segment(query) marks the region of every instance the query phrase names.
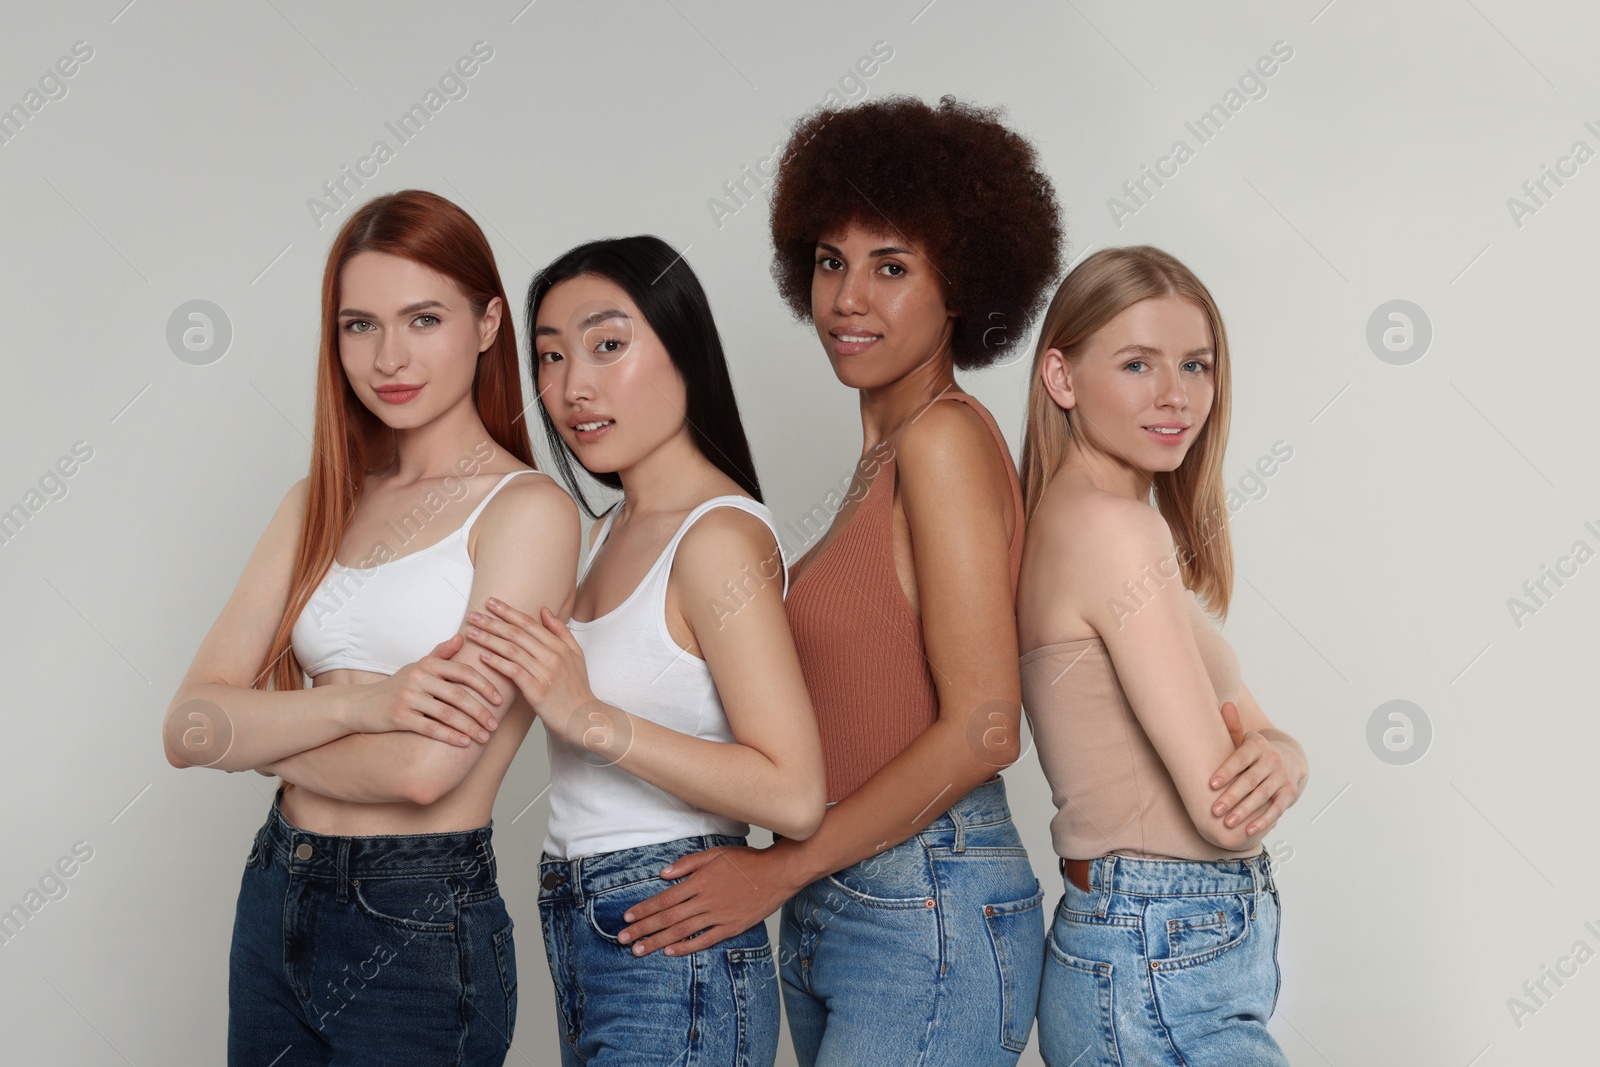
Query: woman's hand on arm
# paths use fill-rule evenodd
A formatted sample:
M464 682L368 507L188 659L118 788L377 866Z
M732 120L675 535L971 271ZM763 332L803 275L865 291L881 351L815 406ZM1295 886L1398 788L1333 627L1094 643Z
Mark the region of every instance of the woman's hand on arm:
M1303 749L1293 737L1273 727L1245 686L1241 683L1238 703L1223 703L1221 713L1235 750L1210 779L1213 792L1221 791L1211 809L1229 827L1244 824L1245 833L1252 836L1266 833L1302 794L1310 773Z
M558 605L563 613L570 611L575 588L579 532L577 509L571 498L549 478L524 478L508 483L481 513L474 530L477 541L468 611L482 609L490 595ZM374 802L397 800L428 806L449 793L465 779L484 752L485 743L447 744L421 733L407 732L351 735L276 764L281 777L338 799ZM497 724L488 744L505 728L508 717L518 714L517 685L480 657L486 649L468 637L450 660L475 669L502 698ZM523 721L512 744L519 743L528 723Z
M940 704L936 721L852 794L827 810L820 829L805 841L780 840L768 849L719 849L690 854L664 869L664 877L689 876L632 909L631 925L623 931L641 955L698 933L690 942L674 945L674 954L702 950L753 925L810 882L901 843L930 824L970 790L1016 760L1019 753L1021 697L1007 523L1013 511L1008 472L982 417L962 403L933 403L901 432L896 459L902 504L910 531L924 647Z
M734 737L731 743L694 737L596 700L590 688L582 649L558 616L542 608L535 617L508 605L491 604L470 634L495 656L486 662L507 673L550 731L563 742L584 749L696 808L765 827L790 838L807 838L822 820L825 772L816 725L783 608L783 561L771 532L759 518L735 508L715 508L700 518L680 542L672 567L673 584L694 640L710 671Z

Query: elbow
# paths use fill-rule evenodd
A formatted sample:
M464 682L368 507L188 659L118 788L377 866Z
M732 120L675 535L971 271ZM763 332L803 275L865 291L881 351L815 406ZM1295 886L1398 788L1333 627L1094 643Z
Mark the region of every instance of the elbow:
M397 792L401 800L424 807L431 806L452 792L464 779L470 767L450 758L457 754L447 751L442 759L420 759L404 770ZM422 744L443 747L443 743L424 738Z
M825 790L819 781L816 788L807 790L792 797L784 809L768 828L788 839L805 840L814 834L821 826L826 810Z
M1224 826L1219 818L1212 817L1207 820L1207 824L1197 824L1197 830L1207 841L1221 849L1234 852L1244 851L1259 838L1245 834L1243 822L1240 826L1229 828Z
M438 773L419 773L407 776L400 794L401 798L407 802L424 807L431 806L450 792L454 783L447 783Z
M167 761L171 766L181 769L192 765L186 757L180 743L174 743L181 741L177 724L173 720L170 710L162 729L164 754Z
M1006 741L992 748L986 748L983 761L989 770L984 777L1008 768L1018 761L1022 753L1020 738L1014 733L1010 733Z

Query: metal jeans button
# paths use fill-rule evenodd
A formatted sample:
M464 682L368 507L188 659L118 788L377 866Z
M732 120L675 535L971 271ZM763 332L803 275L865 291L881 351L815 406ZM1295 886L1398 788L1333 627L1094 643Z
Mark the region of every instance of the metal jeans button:
M303 842L296 846L295 853L296 857L301 860L307 860L311 858L314 853L313 847L308 843Z
M542 886L548 890L553 890L565 882L565 877L559 873L553 872L546 873L541 881Z

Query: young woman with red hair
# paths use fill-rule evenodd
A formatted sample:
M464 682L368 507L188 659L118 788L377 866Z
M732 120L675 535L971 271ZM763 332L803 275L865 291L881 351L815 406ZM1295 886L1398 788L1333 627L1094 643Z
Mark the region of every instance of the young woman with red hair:
M459 634L469 607L483 610L489 597L572 610L580 527L572 498L535 466L524 423L514 328L492 253L479 227L452 202L413 189L377 198L352 215L332 244L325 269L311 474L289 489L179 688L163 726L169 762L278 776L283 781L248 854L237 906L230 963L229 1064L502 1063L509 1048L517 1003L512 924L496 886L491 814L497 788L535 716L514 685L481 660L482 648Z

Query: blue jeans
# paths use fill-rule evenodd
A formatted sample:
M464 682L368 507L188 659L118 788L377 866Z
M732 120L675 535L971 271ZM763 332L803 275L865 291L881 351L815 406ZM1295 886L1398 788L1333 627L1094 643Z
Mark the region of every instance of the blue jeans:
M1003 779L979 784L920 832L900 844L812 883L783 906L780 944L784 1000L798 1060L803 1067L945 1067L1008 1067L1016 1062L1033 1028L1043 957L1042 891L1010 816Z
M411 835L329 836L306 832L283 819L276 796L265 824L258 831L246 863L237 904L230 960L228 1050L229 1067L348 1067L404 1064L500 1067L509 1049L516 1012L517 983L511 921L497 888L490 826L468 831Z
M1276 1005L1280 982L1277 960L1280 902L1267 852L1249 859L1210 862L1142 859L1112 854L1092 861L1089 893L1066 880L1050 936L1039 1014L1041 1052L1051 1067L1166 1067L1287 1067L1288 1061L1265 1026Z
M539 907L547 957L555 987L562 1067L685 1067L771 1067L776 1056L780 1009L770 943L763 923L703 951L668 957L659 950L641 958L616 940L628 909L673 884L658 875L664 867L686 854L718 846L744 846L745 837L702 835L568 860L541 857Z

